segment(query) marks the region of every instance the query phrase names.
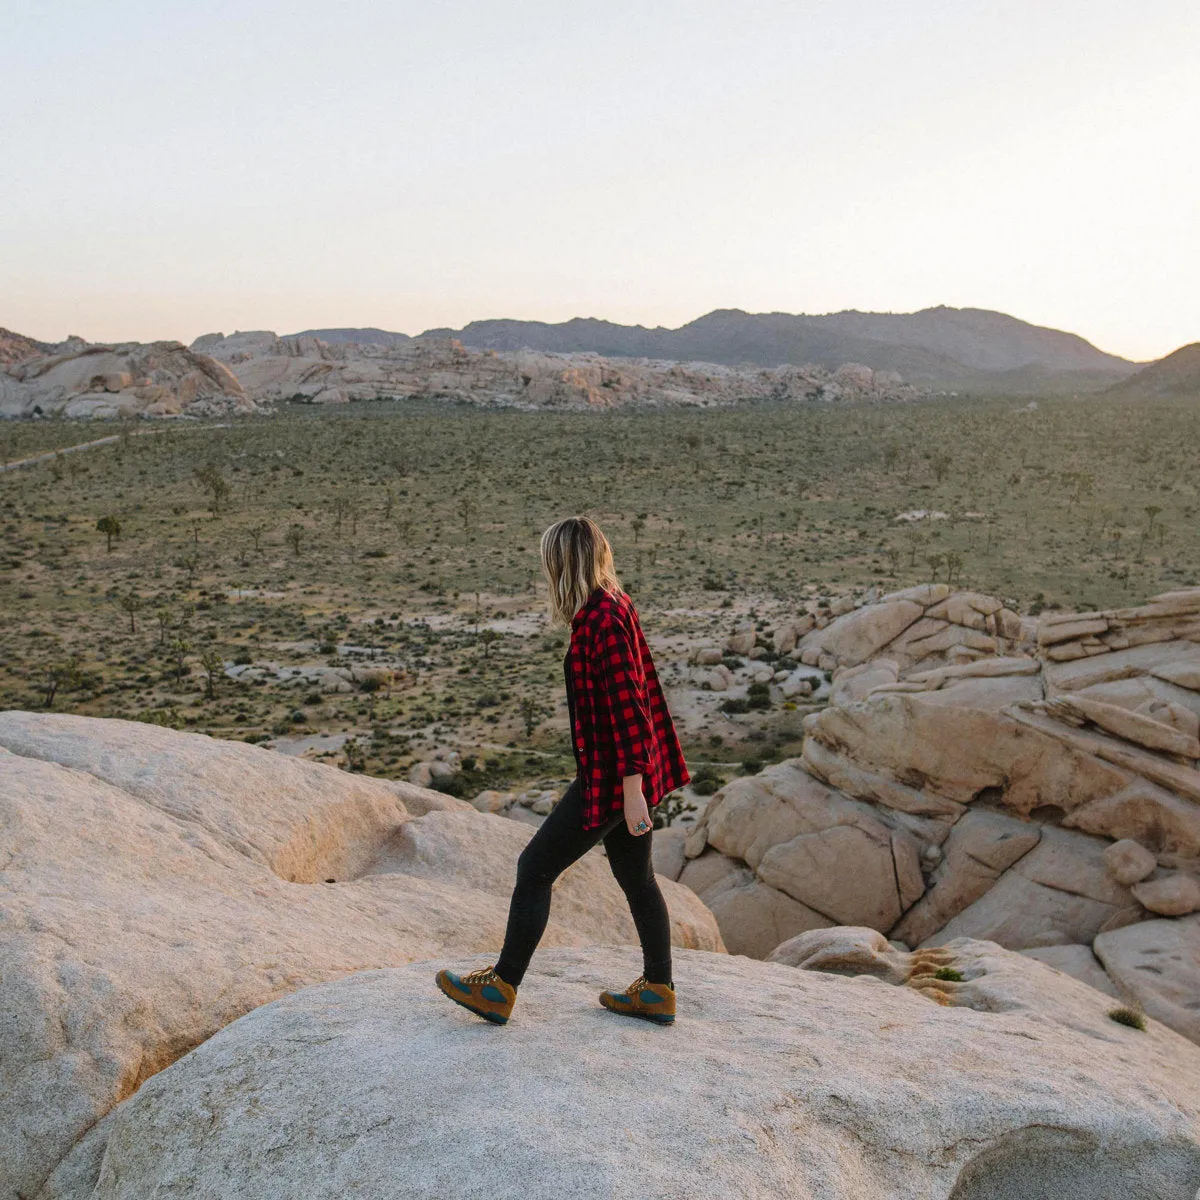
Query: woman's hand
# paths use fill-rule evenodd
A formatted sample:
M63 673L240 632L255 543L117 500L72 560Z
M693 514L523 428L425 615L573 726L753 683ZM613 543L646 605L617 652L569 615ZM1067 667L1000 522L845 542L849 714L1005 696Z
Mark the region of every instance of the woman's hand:
M624 777L623 781L625 823L630 834L636 837L643 836L651 831L652 825L647 803L641 788L642 774L638 774Z

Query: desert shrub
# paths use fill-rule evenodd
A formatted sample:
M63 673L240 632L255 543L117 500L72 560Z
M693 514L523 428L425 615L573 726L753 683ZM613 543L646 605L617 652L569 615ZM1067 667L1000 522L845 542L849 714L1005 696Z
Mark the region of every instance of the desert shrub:
M709 796L716 792L724 783L724 779L709 765L705 765L698 770L691 780L691 788L697 795Z
M435 777L431 782L430 787L434 790L459 798L465 798L470 786L461 772L445 777Z
M660 829L670 825L676 820L685 815L695 812L697 806L678 792L673 792L666 796L652 810L652 829Z
M1129 1007L1120 1007L1109 1012L1108 1016L1115 1022L1140 1031L1146 1031L1146 1023L1143 1014Z
M941 967L935 973L935 979L942 981L962 982L964 978L963 974L956 969L949 967Z

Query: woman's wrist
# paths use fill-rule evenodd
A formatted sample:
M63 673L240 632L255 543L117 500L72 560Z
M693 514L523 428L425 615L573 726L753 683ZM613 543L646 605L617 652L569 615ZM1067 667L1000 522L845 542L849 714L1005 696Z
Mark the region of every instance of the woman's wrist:
M626 802L639 798L642 794L642 773L626 776L622 779L623 795Z

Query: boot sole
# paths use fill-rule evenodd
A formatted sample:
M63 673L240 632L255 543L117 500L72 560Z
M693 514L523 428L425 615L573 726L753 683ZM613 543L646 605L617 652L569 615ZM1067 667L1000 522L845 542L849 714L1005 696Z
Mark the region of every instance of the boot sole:
M509 1018L500 1014L486 1012L476 1008L453 994L444 987L441 982L437 980L437 985L440 991L458 1005L492 1023L500 1025L506 1024Z
M650 1021L650 1022L665 1025L674 1023L675 1015L657 1014L612 1008L602 1003L602 1007L616 1015L629 1016Z

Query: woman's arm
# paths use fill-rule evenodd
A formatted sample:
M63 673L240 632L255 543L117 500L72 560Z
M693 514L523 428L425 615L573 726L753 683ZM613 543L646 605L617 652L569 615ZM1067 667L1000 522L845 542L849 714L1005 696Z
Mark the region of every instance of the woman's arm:
M641 836L651 831L652 823L647 803L642 788L642 774L638 774L622 777L624 814L627 827L633 836Z
M619 622L611 620L598 631L600 676L608 700L616 758L615 767L619 777L639 775L648 770L650 749L654 738L654 728L637 664L637 657L629 633Z
M652 823L642 788L642 776L649 766L649 751L654 735L653 725L637 665L637 657L629 633L619 621L610 620L598 630L600 676L608 699L616 761L616 773L622 780L626 825L635 836L649 832Z

